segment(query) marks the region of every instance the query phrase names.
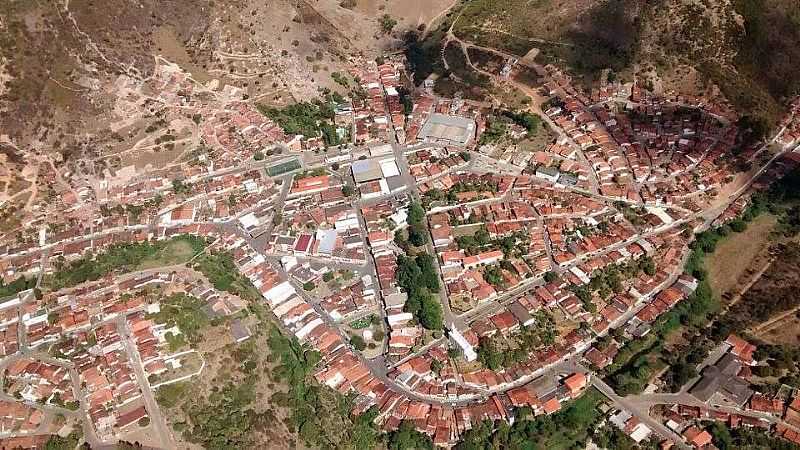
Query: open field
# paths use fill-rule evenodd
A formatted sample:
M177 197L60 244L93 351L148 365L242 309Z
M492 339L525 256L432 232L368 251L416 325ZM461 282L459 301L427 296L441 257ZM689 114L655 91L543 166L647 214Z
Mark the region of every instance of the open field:
M143 260L138 266L136 270L143 270L185 263L195 255L194 250L189 242L182 240L174 240L169 242L166 246L154 255Z
M732 234L718 244L715 252L707 257L706 262L710 283L713 290L721 296L735 288L741 277L751 271L757 272L764 264L754 264L762 259L758 256L765 256L770 232L777 222L776 216L764 214L753 221L744 232Z
M800 287L800 245L794 242L778 244L774 261L761 277L745 292L737 303L731 306L721 319L722 323L732 330L740 330L755 327L799 306L800 302L796 294Z

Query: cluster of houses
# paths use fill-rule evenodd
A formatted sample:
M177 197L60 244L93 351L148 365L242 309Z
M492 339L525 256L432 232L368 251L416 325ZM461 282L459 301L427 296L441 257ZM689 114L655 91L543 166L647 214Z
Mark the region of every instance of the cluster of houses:
M3 444L10 448L30 448L38 443L40 445L47 441L48 436L35 436L34 434L43 422L45 418L45 414L41 410L32 408L22 403L11 401L0 401L0 436L4 436ZM5 438L5 436L11 436L13 432L14 438Z
M699 282L681 271L688 241L675 222L689 222L687 210L699 212L696 200L729 180L731 168L716 162L735 146L736 130L731 121L687 98L656 99L640 88L605 82L589 98L575 91L568 78L552 67L545 68L545 93L553 97L545 114L560 136L541 152L482 145L476 152L526 169L520 176L470 173L468 156L487 124L480 107L460 99L443 100L426 95L408 96L401 87L401 60L369 61L351 71L360 93L334 107L334 123L339 137L365 146L303 153L307 167L330 165L273 181L270 171L255 167L267 152L322 150L322 138L291 135L248 103L240 89L204 90L177 66L160 62L146 84L160 99L142 113L139 82L122 74L117 109L154 121L146 141L154 148L174 148L177 137L198 124L204 146L192 151L191 161L143 171L127 166L92 182L74 176L65 190L49 165L42 165L41 178L58 186L52 214L26 212L20 234L0 236L0 274L5 281L33 275L116 244L160 240L183 234L216 239L212 249L230 252L237 269L250 280L287 333L321 352L316 380L344 394L355 393L354 413L377 407L377 424L389 431L408 421L443 447L484 419L513 421L515 408L526 407L536 415L554 413L586 389L589 374L551 374L547 369L578 354L599 369L611 363L619 347L593 341L619 327L632 339L646 336L653 321L693 294ZM200 298L209 317L231 316L247 306L241 298L220 292L189 269L105 278L43 295L27 290L0 304L0 356L19 353L21 339L32 349L52 345L75 369L26 356L7 367L5 390L28 402L65 405L84 399L94 429L104 438L120 433L147 416L137 369L155 380L181 365L167 350L169 338L181 334L181 328L154 321L160 305L140 292L147 287ZM406 227L411 196L391 134L403 145L413 183L431 209L426 219L450 303L466 304L465 312L496 302L490 312L471 317L461 329L448 323L447 338L423 347L431 338L404 308L407 296L396 283L397 257L404 252L394 243L395 233ZM778 435L799 442L800 401L754 394L744 381L755 348L733 335L723 356L705 369L690 393L703 402L725 401L734 406L781 418L791 426L777 427ZM513 343L529 328L544 327L554 319L562 326L553 342L521 349L525 356L500 371L476 364L482 340L491 338ZM386 322L388 341L380 343L391 369L384 377L375 373L339 324L375 311ZM710 445L710 435L697 426L697 419L724 420L732 425L765 427L765 420L677 404L666 412L667 424L698 449ZM640 270L611 295L580 299L576 292L607 268L646 260L653 260L653 270ZM319 282L329 270L318 262L375 266L375 276L363 275L314 301L300 286ZM0 402L0 433L12 430L33 431L42 421L41 413L12 402ZM652 431L627 411L618 411L610 421L639 443ZM760 189L800 163L795 152L776 161L753 185ZM798 143L800 121L789 117L781 141L786 147ZM744 198L732 204L719 221L733 220L748 206ZM230 327L235 342L245 341L251 333L236 320ZM476 238L476 229L486 233L489 242L463 246L466 237ZM457 348L469 368L455 366L448 350ZM297 158L277 163L289 173L301 168ZM752 161L763 149L753 145L739 156ZM515 139L523 138L527 130L513 124L508 132ZM353 196L346 194L345 172L354 179ZM514 296L505 294L529 284L531 289ZM253 248L267 230L264 248Z
M785 439L796 444L800 442L800 392L785 385L775 394L764 394L752 391L747 381L751 367L756 364L753 358L756 346L735 335L730 335L721 345L717 361L711 361L703 370L701 377L688 392L703 403L712 407L682 404L667 404L659 407L659 414L667 427L679 434L696 449L709 449L714 448L711 434L705 429L705 424L712 422L721 422L733 429L742 427L759 429ZM666 441L667 448L671 441Z
M357 81L364 95L353 99L352 104L353 133L355 143L365 144L383 140L389 130L393 130L402 144L406 117L399 90L400 86L400 63L391 60L380 65L373 61L367 61L362 67L355 67L351 70L351 74Z
M273 230L266 248L267 252L271 254L300 258L313 257L342 262L365 263L364 240L356 210L342 192L342 184L332 175L326 174L296 177L292 182L288 197L284 204L280 222Z
M98 435L110 437L132 425L143 416L137 417L131 421L127 414L129 408L143 404L140 383L135 374L133 356L127 352L124 341L125 339L116 323L107 323L91 330L97 351L89 351L76 345L84 339L89 340L88 335L76 335L71 347L64 347L63 353L75 364L82 392L86 400L87 413Z
M407 225L409 199L405 194L399 197L367 206L362 206L361 213L365 221L371 255L375 266L384 316L388 327L388 344L385 353L390 360L400 360L409 354L422 337L423 331L421 326L413 322L413 315L403 311L408 297L398 286L395 277L397 258L403 252L394 243L394 233Z
M35 236L24 242L11 242L12 236L6 236L6 245L0 245L0 253L3 257L0 267L4 279L11 280L38 272L44 251L52 258L63 257L67 260L78 259L88 252L96 252L110 245L162 238L200 228L209 232L216 224L237 219L240 227L253 235L271 221L275 201L278 195L278 186L261 171L254 170L240 173L219 174L180 168L152 174L128 177L118 173L119 186L105 190L87 188L91 199L64 206L58 215L31 221L27 228L37 231ZM52 272L53 264L44 269ZM180 184L178 190L172 181Z
M15 361L6 368L5 375L6 382L4 388L7 395L17 396L27 402L36 403L63 405L76 400L72 388L72 383L68 369L65 367L29 358L22 358Z
M141 382L135 375L135 365L140 364L146 377L166 377L169 372L180 367L182 357L169 353L167 334L178 335L182 333L178 327L156 322L148 317L160 310L159 302L143 292L155 288L165 293L186 293L204 301L204 311L211 317L232 315L245 307L243 300L238 297L216 291L208 282L188 269L170 272L154 272L99 280L44 294L39 300L26 291L0 305L13 323L6 323L4 346L10 350L18 347L17 329L22 328L26 345L33 349L53 346L51 351L59 360L38 360L34 357L19 359L8 367L6 373L6 394L19 395L21 400L76 409L79 401L85 398L88 414L98 435L110 438L123 433L148 414L142 400ZM67 365L59 364L60 359L68 359L76 367L74 377Z
M640 104L631 99L619 113L606 103L592 105L580 96L574 95L556 80L545 84L544 90L555 99L545 114L566 134L558 143L580 148L598 181L600 193L609 197L650 202L689 197L722 184L728 174L728 168L716 164L715 160L733 148L736 129L732 124L725 124L704 110L666 103ZM550 169L545 175L558 176L560 171ZM638 183L644 184L641 190L636 187Z
M426 183L419 188L424 191L430 190L430 188L445 190L452 186L452 179L449 183L445 180L437 181L438 178L443 178L448 174L459 170L465 167L468 161L464 159L464 155L460 152L455 152L445 147L434 147L410 151L406 155L408 161L409 169L417 184Z

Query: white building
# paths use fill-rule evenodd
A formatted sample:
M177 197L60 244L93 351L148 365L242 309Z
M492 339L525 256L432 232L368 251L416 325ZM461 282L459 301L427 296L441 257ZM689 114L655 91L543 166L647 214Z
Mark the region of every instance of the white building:
M451 324L449 330L449 336L452 342L456 345L461 349L466 361L471 362L477 359L477 355L472 346L456 328L455 324Z

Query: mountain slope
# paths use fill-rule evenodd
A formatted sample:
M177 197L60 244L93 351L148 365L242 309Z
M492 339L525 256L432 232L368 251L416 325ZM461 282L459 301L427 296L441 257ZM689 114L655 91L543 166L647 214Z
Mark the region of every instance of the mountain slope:
M610 68L624 79L636 78L658 89L683 91L699 95L716 86L741 114L750 114L771 124L777 120L785 100L800 93L800 78L794 75L794 69L800 62L800 3L793 0L581 0L474 0L465 4L454 28L455 34L464 39L523 55L533 48L540 48L540 61L557 63L568 67L576 74L596 79L602 69Z

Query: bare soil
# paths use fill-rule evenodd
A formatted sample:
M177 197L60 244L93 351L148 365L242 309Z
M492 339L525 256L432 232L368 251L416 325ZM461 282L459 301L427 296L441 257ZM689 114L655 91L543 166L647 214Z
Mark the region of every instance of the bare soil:
M743 233L733 233L717 245L715 252L706 259L706 267L708 271L710 283L713 290L721 296L728 292L736 292L738 287L748 282L751 275L759 271L768 260L769 235L777 220L775 216L764 214L755 219Z

